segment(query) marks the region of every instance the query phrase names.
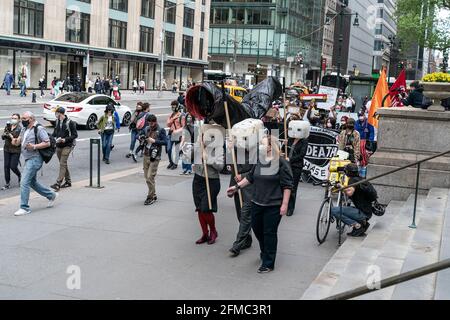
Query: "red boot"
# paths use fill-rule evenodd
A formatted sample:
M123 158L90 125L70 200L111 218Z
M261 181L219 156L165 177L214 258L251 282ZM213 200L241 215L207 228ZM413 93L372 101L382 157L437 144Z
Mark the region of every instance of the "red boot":
M196 241L196 244L201 244L205 243L209 241L208 232L208 228L207 226L206 215L208 215L199 211L198 212L198 216L199 220L203 235L202 236L199 240Z
M211 245L215 243L218 236L218 233L215 227L215 217L213 213L211 212L210 212L206 215L207 217L207 221L206 219L210 231L208 244Z

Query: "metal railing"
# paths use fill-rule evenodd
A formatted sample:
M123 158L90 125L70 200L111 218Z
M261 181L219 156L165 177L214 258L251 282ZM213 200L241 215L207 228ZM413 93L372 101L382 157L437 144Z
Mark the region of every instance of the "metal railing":
M368 285L359 287L339 294L334 295L324 299L325 300L345 300L357 297L371 292L376 291L395 285L436 272L449 268L450 268L450 259L445 259L445 260L435 263L394 276L388 278L380 281L379 285L375 287L371 287Z
M434 155L404 166L378 175L367 179L365 179L341 188L337 191L342 191L349 188L354 187L363 183L375 180L380 178L403 170L412 167L417 166L416 178L415 185L415 196L414 201L413 220L409 228L416 228L416 219L417 201L419 188L419 184L421 164L423 163L448 154L450 154L450 150Z

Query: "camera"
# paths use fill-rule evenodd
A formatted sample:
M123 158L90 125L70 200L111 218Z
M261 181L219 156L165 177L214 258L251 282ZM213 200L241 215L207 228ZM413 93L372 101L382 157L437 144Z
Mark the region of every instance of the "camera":
M150 155L150 161L153 162L155 161L158 153L158 149L156 147L152 147L154 148L151 148Z
M8 121L6 124L5 130L2 136L1 135L2 140L11 140L11 139L10 135L12 130L12 126L10 122Z

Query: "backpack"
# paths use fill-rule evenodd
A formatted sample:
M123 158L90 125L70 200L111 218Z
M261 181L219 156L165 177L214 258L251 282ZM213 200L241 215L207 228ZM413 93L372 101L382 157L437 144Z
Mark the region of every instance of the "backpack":
M148 114L146 114L140 118L137 122L136 125L136 129L141 130L145 127L146 121L146 115Z
M50 146L44 149L40 149L38 150L45 163L47 163L48 164L51 160L56 151L56 139L51 135L47 135L49 136ZM38 127L42 125L39 124L34 127L35 140L35 144L38 144Z
M69 137L72 136L72 132L70 126L70 125L72 121L73 120L69 119L68 120L66 123L67 129L69 133ZM74 139L72 143L72 146L75 147L76 145L76 139ZM59 119L58 122L54 125L57 126L59 121Z

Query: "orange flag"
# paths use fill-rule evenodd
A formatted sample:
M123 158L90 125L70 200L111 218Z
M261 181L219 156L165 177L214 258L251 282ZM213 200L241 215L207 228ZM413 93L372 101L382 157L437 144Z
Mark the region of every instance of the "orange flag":
M376 115L377 110L384 106L391 106L391 99L389 95L389 89L387 80L386 76L386 72L385 68L383 68L379 79L371 102L369 114L368 118L368 122L376 128L378 128L378 118ZM386 96L388 96L385 100L382 106L383 100Z

